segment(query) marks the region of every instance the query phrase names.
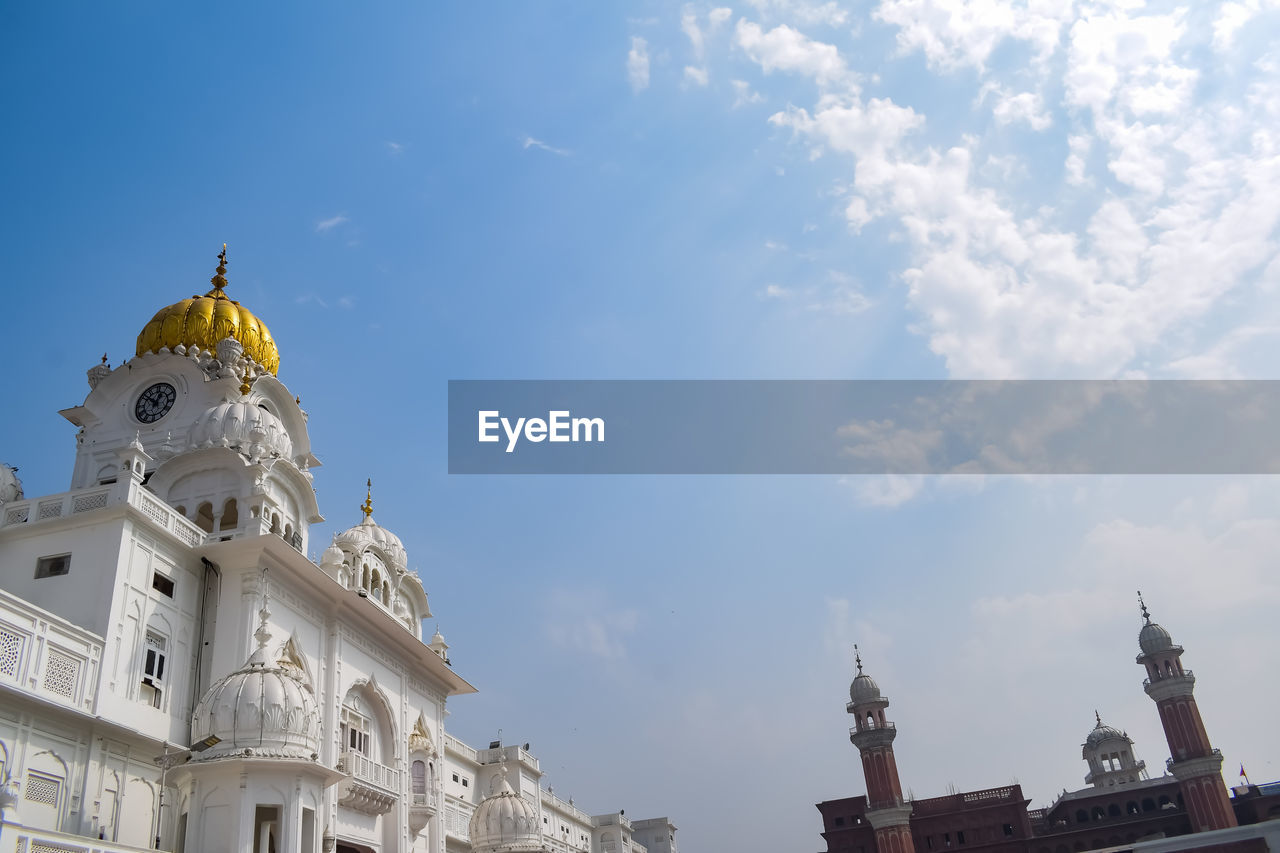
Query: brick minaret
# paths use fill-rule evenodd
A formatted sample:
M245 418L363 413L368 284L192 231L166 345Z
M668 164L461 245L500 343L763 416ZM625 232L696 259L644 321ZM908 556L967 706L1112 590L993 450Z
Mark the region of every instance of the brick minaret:
M1144 623L1139 636L1141 652L1135 661L1147 670L1148 677L1144 682L1145 691L1157 705L1172 757L1167 767L1179 782L1185 806L1194 831L1222 829L1238 825L1221 774L1222 757L1219 751L1212 748L1193 695L1195 678L1191 670L1184 670L1180 660L1183 650L1163 627L1151 621L1150 613L1138 593Z
M867 790L867 818L874 830L878 853L915 853L910 827L911 806L904 801L893 749L896 727L884 717L889 700L882 696L876 682L862 671L860 656L855 645L855 659L858 672L850 687L850 701L847 706L848 713L854 716L855 725L850 731L850 740L860 751Z

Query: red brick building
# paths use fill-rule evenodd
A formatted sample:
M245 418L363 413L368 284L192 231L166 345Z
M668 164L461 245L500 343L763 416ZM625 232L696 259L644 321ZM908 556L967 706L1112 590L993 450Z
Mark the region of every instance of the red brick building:
M1089 770L1084 780L1090 787L1064 793L1048 808L1031 810L1019 784L922 800L904 800L893 749L897 728L884 714L890 704L873 679L863 672L859 653L847 708L855 722L849 737L860 753L868 794L818 803L827 853L1071 853L1130 845L1146 839L1165 838L1280 819L1280 784L1238 787L1230 798L1221 775L1222 755L1211 745L1193 697L1195 674L1181 665L1182 647L1175 644L1169 632L1154 622L1140 598L1143 619L1137 661L1147 672L1144 689L1156 704L1172 755L1166 764L1169 775L1150 779L1125 732L1104 724L1099 716L1081 749ZM1232 853L1266 851L1265 843L1254 841L1227 845Z

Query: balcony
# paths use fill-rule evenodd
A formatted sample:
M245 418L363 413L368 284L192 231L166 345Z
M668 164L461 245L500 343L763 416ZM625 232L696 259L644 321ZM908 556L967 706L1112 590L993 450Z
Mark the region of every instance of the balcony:
M34 829L6 821L0 821L0 839L3 843L2 851L50 851L54 853L154 853L147 848L141 848L93 838L47 830Z
M400 796L400 771L381 764L354 750L348 750L339 758L338 769L350 777L339 784L339 805L370 815L380 815L389 812Z
M103 646L103 639L0 589L0 683L8 683L23 692L53 703L88 713L93 713L95 691Z

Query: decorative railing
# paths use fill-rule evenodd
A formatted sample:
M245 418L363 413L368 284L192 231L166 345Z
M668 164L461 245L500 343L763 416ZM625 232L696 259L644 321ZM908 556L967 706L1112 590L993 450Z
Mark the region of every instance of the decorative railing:
M617 814L604 815L598 816L591 819L596 827L617 825L628 830L632 828L631 821L624 816Z
M199 527L156 497L139 488L135 493L134 505L161 527L173 533L187 545L194 546L204 541L206 533Z
M1154 683L1158 684L1162 682L1175 680L1190 679L1194 680L1194 674L1192 669L1185 669L1181 672L1174 672L1163 674L1153 681L1150 677L1143 680L1144 689Z
M192 546L202 543L206 535L203 530L155 496L141 488L131 489L128 484L111 484L21 501L5 503L0 514L0 528L20 524L29 525L89 512L107 507L109 503L120 500L118 489L129 495L126 499L155 523L173 534L186 544Z
M985 802L1013 801L1020 798L1020 789L1015 786L1007 786L999 788L960 793L945 796L913 801L913 811L915 815L938 814L960 809L970 804Z
M520 762L535 767L539 766L536 758L521 747L516 745L498 747L476 750L476 760L483 764L496 764L504 760Z
M397 794L400 790L400 771L379 763L356 751L350 750L342 754L340 761L340 769L358 779Z
M575 805L560 798L546 789L540 789L539 793L542 803L558 810L573 817L586 825L591 825L591 816L584 812Z
M477 751L451 735L446 733L444 737L444 743L445 747L462 756L478 763L479 760Z
M10 502L3 505L3 514L0 514L0 527L18 524L30 524L104 508L107 504L112 490L116 486L108 485L21 501Z
M92 712L103 645L103 639L0 589L0 681L11 683L24 691L61 705Z
M0 820L0 837L3 841L3 850L29 851L33 853L154 853L148 848L136 847L88 837L46 830L35 829Z

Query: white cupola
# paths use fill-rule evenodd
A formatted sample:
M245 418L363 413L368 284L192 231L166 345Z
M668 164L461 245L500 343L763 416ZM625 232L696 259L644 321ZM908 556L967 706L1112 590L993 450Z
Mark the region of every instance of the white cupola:
M545 850L541 838L539 821L533 806L513 790L507 779L507 768L504 762L491 781L491 792L474 811L469 822L469 837L474 853L541 853Z
M192 762L204 762L227 757L260 757L316 760L320 749L320 717L313 689L301 667L269 649L271 634L267 626L270 612L265 594L259 614L260 623L255 635L259 647L242 667L211 686L198 703L192 717L192 742L200 742L212 736L220 739L214 746L193 756Z

